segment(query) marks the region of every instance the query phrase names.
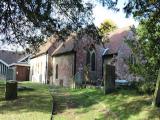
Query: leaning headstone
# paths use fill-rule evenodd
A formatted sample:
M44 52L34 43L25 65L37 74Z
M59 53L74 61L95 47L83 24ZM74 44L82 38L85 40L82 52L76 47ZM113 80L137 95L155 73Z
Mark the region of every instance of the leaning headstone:
M8 100L12 100L17 98L17 81L12 81L14 80L10 81L12 80L6 82L5 96L5 99Z
M105 65L104 78L104 94L107 94L113 92L115 89L115 67L110 65Z
M81 88L82 86L84 77L83 76L83 72L81 71L79 72L77 72L74 77L75 83L75 87L77 88Z

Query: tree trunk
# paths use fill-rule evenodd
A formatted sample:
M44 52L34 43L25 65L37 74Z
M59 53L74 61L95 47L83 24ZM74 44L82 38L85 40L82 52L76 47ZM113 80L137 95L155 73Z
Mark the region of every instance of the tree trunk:
M158 72L158 76L155 90L154 97L152 105L157 106L155 107L160 107L160 69Z

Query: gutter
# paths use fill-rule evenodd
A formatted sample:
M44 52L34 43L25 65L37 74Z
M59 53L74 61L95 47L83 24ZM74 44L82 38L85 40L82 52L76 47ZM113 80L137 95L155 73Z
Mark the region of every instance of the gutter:
M8 67L9 67L9 63L8 65L5 61L4 62L1 58L0 61L1 62Z
M13 63L9 65L9 67L17 65L19 66L23 66L30 67L30 65L29 64L21 63Z
M76 52L73 50L69 51L63 52L62 53L52 54L52 57L61 56L62 55L66 55L71 54Z
M46 53L46 67L45 80L45 84L47 84L48 78L48 50Z
M36 55L30 58L31 59L33 59L37 57L47 53L48 52L43 52L41 53Z

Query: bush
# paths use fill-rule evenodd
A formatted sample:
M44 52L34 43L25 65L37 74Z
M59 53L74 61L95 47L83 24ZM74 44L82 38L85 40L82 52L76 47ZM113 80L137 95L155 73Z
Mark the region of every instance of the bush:
M153 93L155 89L155 83L151 82L141 82L139 86L138 87L138 91L142 93L153 94Z
M149 94L149 95L154 93L155 87L155 82L149 81L137 81L139 82L135 81L133 82L131 82L131 88L136 89L138 93L143 94Z

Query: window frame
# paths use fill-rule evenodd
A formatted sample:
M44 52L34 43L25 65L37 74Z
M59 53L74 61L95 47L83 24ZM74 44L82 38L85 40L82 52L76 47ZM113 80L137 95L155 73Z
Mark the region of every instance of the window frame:
M88 49L86 55L86 65L88 66L89 65L90 72L91 71L96 71L96 54L95 49ZM92 62L93 64L93 58L92 57L94 53L94 68L92 68L93 66Z
M90 69L91 69L91 71L96 71L96 54L95 51L93 50L91 52L90 58L91 60L90 60ZM94 58L92 58L94 54ZM93 69L92 67L94 67ZM93 61L93 60L95 60ZM94 62L94 63L93 62ZM94 64L94 65L93 65Z

